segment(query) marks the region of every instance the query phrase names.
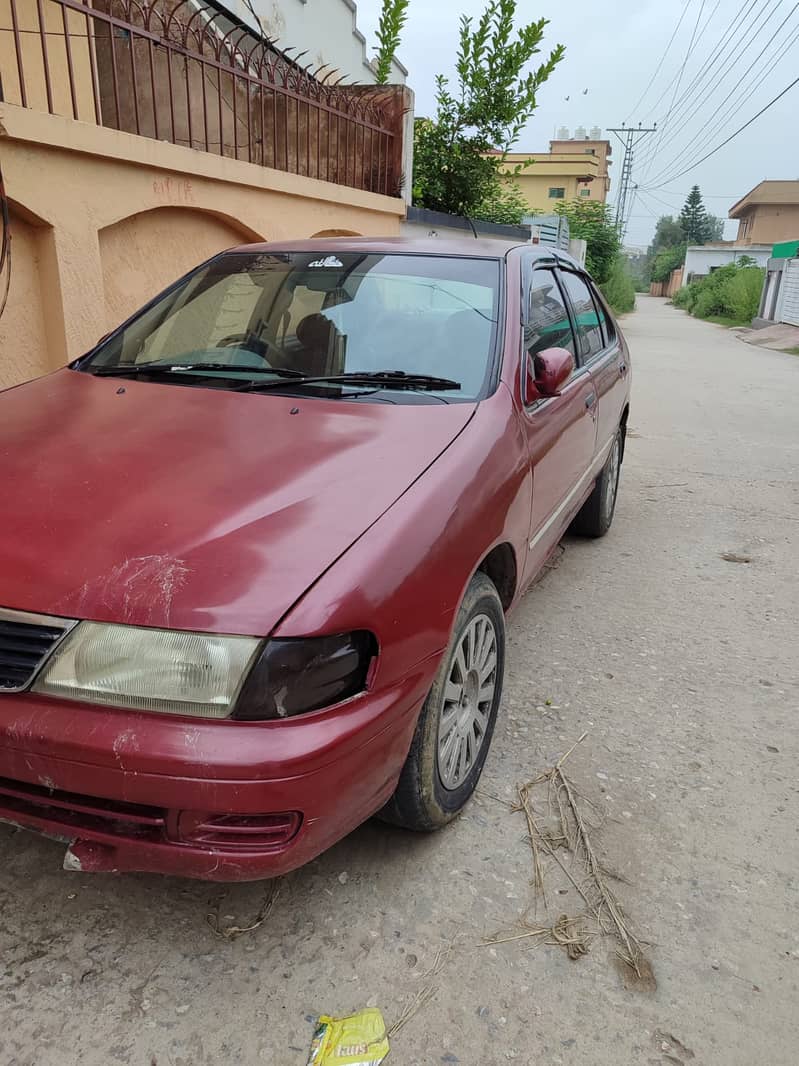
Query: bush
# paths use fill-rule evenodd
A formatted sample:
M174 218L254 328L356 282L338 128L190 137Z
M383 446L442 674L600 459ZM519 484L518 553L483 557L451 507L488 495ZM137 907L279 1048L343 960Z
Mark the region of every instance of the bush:
M729 312L733 317L749 322L758 313L765 274L764 270L755 266L739 269L727 286L726 298Z
M683 287L676 292L672 299L672 303L677 307L691 312L696 296L696 289L698 283L694 282L687 286Z
M662 282L667 280L673 271L684 264L686 252L686 244L662 247L656 255L652 263L651 272L651 280L655 282Z
M687 311L694 316L703 318L720 317L742 324L747 323L757 314L766 271L754 265L750 257L743 257L736 263L730 263L714 271L706 277L694 281L677 292L673 299L674 305Z
M635 287L631 275L621 258L617 257L610 268L607 279L600 287L605 297L613 311L618 314L630 312L635 309Z

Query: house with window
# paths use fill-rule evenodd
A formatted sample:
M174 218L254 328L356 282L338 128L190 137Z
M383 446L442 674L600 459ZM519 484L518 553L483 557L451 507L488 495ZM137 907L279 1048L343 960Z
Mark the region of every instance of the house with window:
M589 137L583 127L579 127L572 138L566 136L570 131L561 129L559 139L550 141L550 151L546 153L522 152L509 153L502 168L507 173L512 174L530 208L532 214L551 213L558 200L586 199L606 202L610 186L609 168L611 161L612 146L609 141L601 138L601 130L593 128Z
M405 86L370 84L363 41L356 32L352 0L258 0L271 19L282 10L291 41L284 44L217 0L13 0L0 23L0 153L9 212L12 254L8 300L0 322L0 389L45 372L79 356L146 301L198 263L233 245L254 241L342 234L398 235L405 209L413 103ZM313 36L309 60L296 7L317 15L331 46L322 53L319 36Z
M771 245L778 242L799 239L799 180L763 180L730 208L729 217L738 220L737 244L758 244Z

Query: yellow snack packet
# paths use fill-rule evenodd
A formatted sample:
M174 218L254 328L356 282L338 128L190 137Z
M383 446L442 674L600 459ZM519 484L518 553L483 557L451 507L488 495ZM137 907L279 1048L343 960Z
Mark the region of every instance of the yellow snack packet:
M389 1046L384 1019L379 1008L367 1008L352 1015L338 1019L323 1015L319 1017L317 1029L313 1037L307 1066L380 1066L389 1052Z

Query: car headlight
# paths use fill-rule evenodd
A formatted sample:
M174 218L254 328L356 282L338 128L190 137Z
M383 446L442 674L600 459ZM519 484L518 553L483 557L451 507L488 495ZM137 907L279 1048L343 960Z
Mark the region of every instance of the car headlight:
M233 715L237 720L259 720L294 716L333 705L357 694L366 688L369 669L378 649L374 635L364 630L348 633L322 637L268 640L265 644L258 659L252 668L239 695Z
M39 693L129 709L212 718L228 717L249 668L262 642L256 638L141 628L130 626L81 622L59 646L34 684L32 689Z
M218 719L229 718L253 721L297 715L337 703L363 690L376 649L375 637L366 632L312 638L263 641L259 638L196 633L81 621L56 650L31 688L42 694L135 710Z

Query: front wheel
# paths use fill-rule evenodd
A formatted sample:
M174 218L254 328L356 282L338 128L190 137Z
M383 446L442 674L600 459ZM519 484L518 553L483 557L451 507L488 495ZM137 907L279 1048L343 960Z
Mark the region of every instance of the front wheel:
M441 827L456 817L473 793L479 779L488 753L501 698L504 669L505 630L503 609L495 586L485 574L478 572L471 581L459 611L448 648L421 712L410 750L394 795L379 816L386 821L417 831L429 831Z
M604 535L609 529L613 519L617 497L623 444L623 431L620 427L614 438L609 455L592 492L574 519L571 528L572 532L579 535L596 538Z

